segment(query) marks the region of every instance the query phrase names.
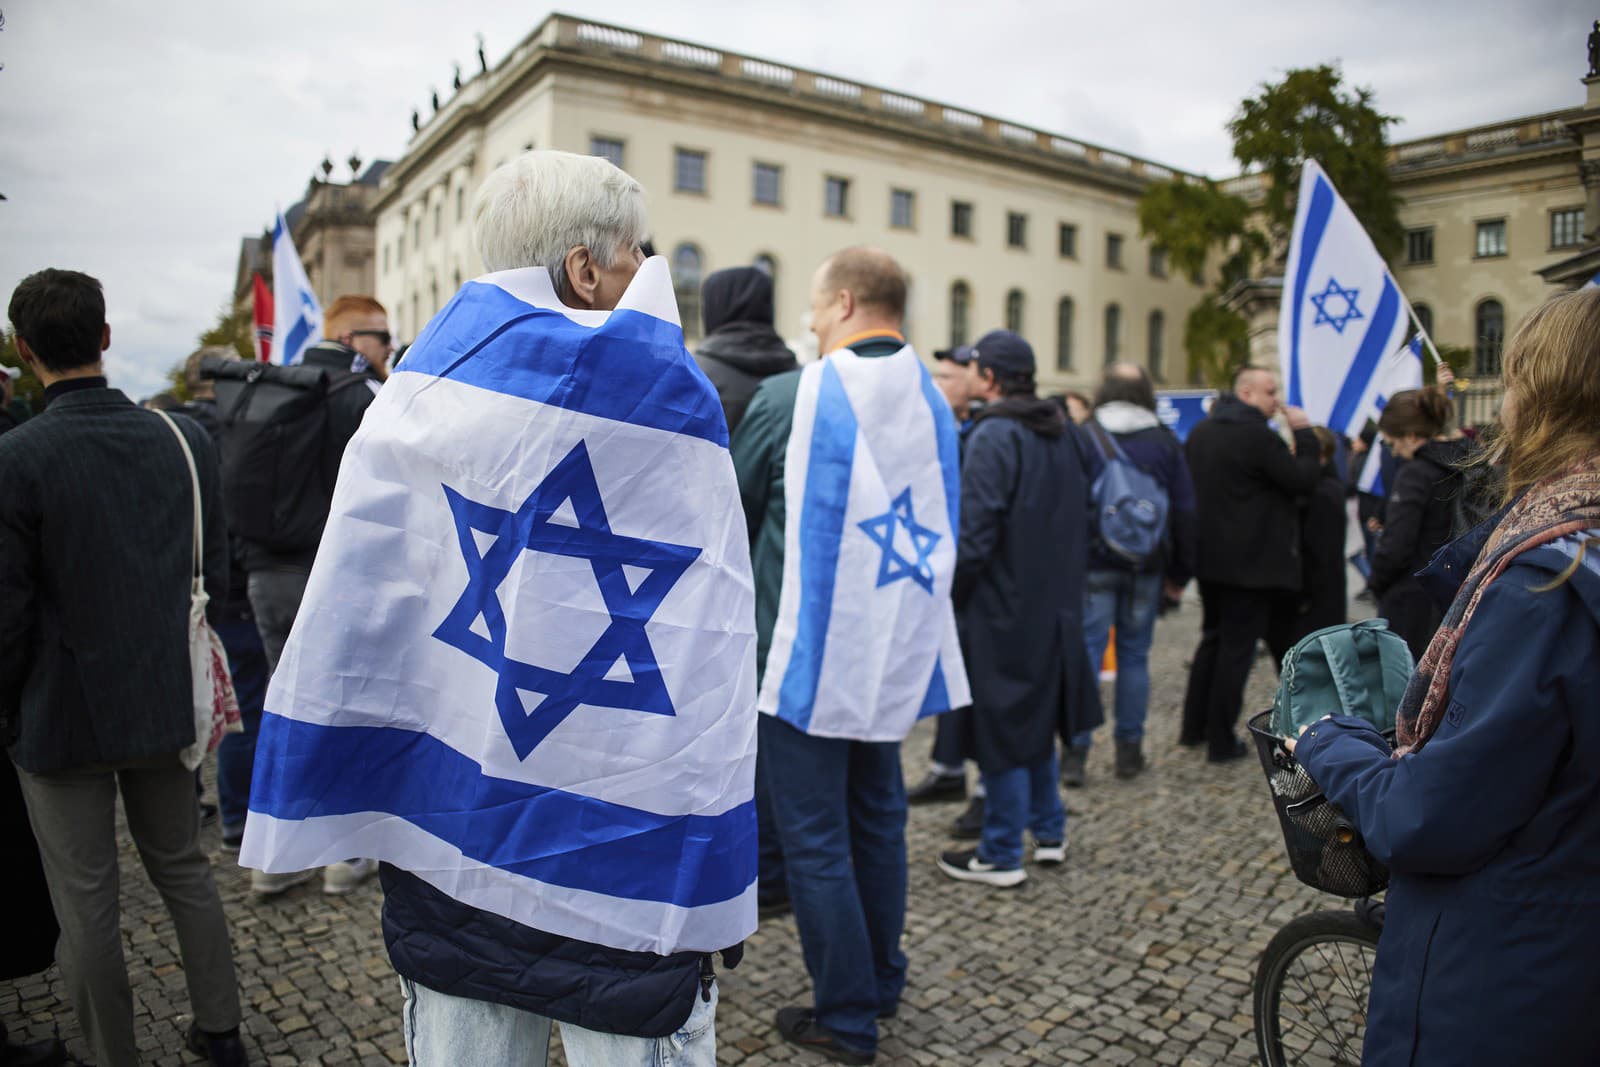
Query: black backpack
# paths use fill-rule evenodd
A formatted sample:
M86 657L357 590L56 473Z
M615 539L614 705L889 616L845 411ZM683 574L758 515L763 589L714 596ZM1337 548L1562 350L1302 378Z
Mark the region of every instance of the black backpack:
M215 381L220 459L224 504L231 533L273 551L289 552L316 548L326 522L342 450L330 439L330 398L340 391L367 381L364 375L335 376L322 367L278 365L211 358L202 362L202 376Z

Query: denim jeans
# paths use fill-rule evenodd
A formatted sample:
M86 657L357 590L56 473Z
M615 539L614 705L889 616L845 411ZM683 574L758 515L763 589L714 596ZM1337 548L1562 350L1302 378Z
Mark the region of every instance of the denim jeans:
M404 1038L411 1067L542 1067L546 1064L553 1020L505 1005L443 994L402 977ZM562 1043L569 1067L716 1067L715 1011L718 993L714 985L708 1002L696 994L693 1009L680 1030L664 1038L647 1038L604 1033L560 1022Z
M1021 866L1023 855L1023 831L1026 826L1037 841L1060 842L1065 840L1066 813L1056 784L1060 766L1053 751L1047 759L1030 767L1019 767L996 773L983 773L987 796L984 824L978 850L981 859L1001 869L1015 869Z
M899 945L904 925L907 886L906 831L907 805L898 745L811 736L770 715L758 717L758 741L767 766L770 797L787 867L789 889L805 962L813 983L816 1020L856 1052L875 1053L878 1039L877 1016L895 1010L904 986L907 960Z
M1084 633L1089 660L1097 668L1103 661L1109 633L1115 625L1116 678L1115 683L1114 738L1119 741L1142 742L1147 714L1150 688L1149 657L1162 588L1160 573L1142 574L1119 570L1093 570L1087 573L1085 591ZM1089 748L1093 732L1074 734L1071 744L1076 748Z
M269 675L264 648L255 621L246 619L226 619L214 627L226 651L242 721L242 732L225 734L217 749L217 787L222 827L226 831L242 831L248 810L256 745Z

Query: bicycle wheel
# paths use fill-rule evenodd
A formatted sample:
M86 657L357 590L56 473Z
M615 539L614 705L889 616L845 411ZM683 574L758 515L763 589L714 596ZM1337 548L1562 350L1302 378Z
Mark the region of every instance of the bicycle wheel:
M1373 963L1380 930L1352 911L1323 911L1296 918L1284 926L1270 941L1257 968L1252 990L1257 1047L1264 1067L1356 1067L1360 1065Z

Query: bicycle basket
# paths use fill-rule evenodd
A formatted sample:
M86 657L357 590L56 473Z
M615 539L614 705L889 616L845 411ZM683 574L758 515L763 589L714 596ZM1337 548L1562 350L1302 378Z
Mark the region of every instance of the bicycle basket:
M1248 726L1269 784L1294 874L1303 882L1323 892L1347 898L1370 896L1383 890L1390 880L1387 868L1369 854L1353 823L1330 801L1282 745L1282 739L1268 730L1272 712L1267 711L1250 718Z

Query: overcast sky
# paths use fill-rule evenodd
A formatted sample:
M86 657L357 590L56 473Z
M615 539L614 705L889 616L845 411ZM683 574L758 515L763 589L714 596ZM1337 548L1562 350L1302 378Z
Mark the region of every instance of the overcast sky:
M484 33L491 63L497 62L552 9L502 0L280 0L250 4L195 0L0 0L0 195L0 297L32 270L52 266L86 270L104 282L114 340L107 364L114 382L139 398L160 388L163 371L188 352L230 294L241 236L260 233L276 209L298 199L325 152L340 166L354 148L365 159L398 157L407 142L411 107L425 107L430 86L448 92L452 61L473 69L475 31ZM1232 3L891 0L697 0L589 0L569 7L583 16L828 72L1014 120L1220 178L1234 171L1223 123L1255 85L1293 67L1339 60L1349 81L1374 89L1379 107L1404 119L1391 136L1402 139L1577 105L1583 98L1587 26L1597 12L1573 0L1466 0L1405 3L1364 0L1236 0Z

